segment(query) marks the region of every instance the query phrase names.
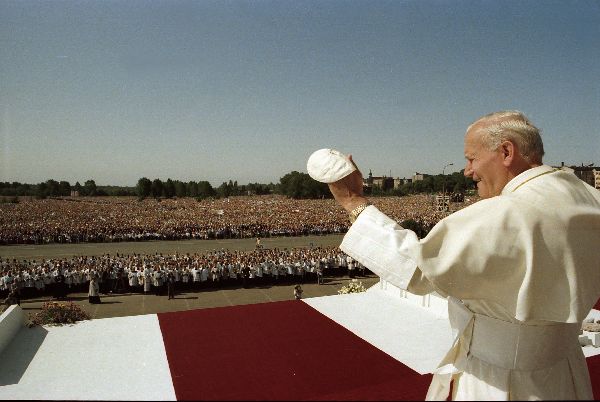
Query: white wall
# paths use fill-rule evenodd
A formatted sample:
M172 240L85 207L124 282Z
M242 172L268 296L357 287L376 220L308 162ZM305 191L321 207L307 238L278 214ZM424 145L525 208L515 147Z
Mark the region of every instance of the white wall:
M0 317L0 355L6 346L8 346L14 337L25 324L25 316L22 309L17 305L11 305Z

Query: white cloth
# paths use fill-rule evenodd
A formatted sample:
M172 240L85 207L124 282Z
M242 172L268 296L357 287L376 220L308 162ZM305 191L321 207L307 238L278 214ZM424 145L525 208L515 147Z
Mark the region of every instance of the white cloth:
M570 173L544 166L524 171L508 183L500 196L482 200L443 219L420 241L412 231L403 228L371 205L362 212L345 237L340 248L384 279L399 287L418 294L424 294L432 291L461 300L469 312L515 325L548 327L547 331L558 324L580 324L600 296L600 193ZM505 339L502 344L483 337L471 338L469 318L465 328L458 332L457 343L445 358L434 376L428 397L445 399L444 390L433 390L450 374L454 380L453 399L584 399L593 398L586 364L575 334L564 338L561 351L567 351L563 359L557 362L545 360L543 368L519 370L497 366L489 357L505 354L507 347L519 347ZM492 351L484 357L466 354L473 342L482 342ZM537 346L550 355L557 353L543 336ZM457 311L449 311L451 320L456 320Z
M139 283L138 282L138 272L136 271L130 271L128 274L129 286L132 287L137 287Z
M90 280L89 286L89 290L88 295L94 297L99 296L99 286L98 281L94 279L95 280Z
M317 181L324 183L332 183L340 180L357 169L347 156L336 150L327 148L326 148L315 151L310 157L307 162L307 170L310 177Z

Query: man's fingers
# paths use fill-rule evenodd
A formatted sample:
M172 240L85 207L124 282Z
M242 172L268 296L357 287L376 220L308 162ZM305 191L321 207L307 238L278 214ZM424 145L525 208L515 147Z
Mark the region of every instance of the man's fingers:
M351 154L349 154L348 157L349 160L355 168L361 175L362 177L362 173L360 173L360 171L355 162L354 162Z
M354 162L351 153L350 155L349 153L348 158L353 165L356 169L357 171L358 169L358 168L355 162Z

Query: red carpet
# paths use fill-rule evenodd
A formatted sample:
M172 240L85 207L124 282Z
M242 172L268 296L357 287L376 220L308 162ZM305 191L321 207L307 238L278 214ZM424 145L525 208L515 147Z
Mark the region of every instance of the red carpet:
M589 371L593 390L594 398L596 400L600 400L600 355L596 355L586 359L588 366Z
M279 302L158 314L177 400L423 400L432 376L419 374L376 348L304 303L297 301ZM600 355L587 359L596 400L600 398Z
M279 302L158 314L176 395L178 400L411 400L424 398L431 377L420 375L342 327L301 301Z

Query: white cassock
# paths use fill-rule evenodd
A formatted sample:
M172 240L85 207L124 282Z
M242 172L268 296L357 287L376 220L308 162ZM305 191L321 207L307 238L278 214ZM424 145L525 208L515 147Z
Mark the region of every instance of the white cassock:
M453 379L453 400L564 399L593 399L587 366L577 338L581 323L600 296L600 192L569 173L546 165L524 171L508 183L499 196L482 200L441 220L424 239L419 240L413 231L404 229L373 206L369 206L361 213L344 238L340 248L385 280L412 293L423 294L435 291L449 299L449 317L456 339L451 349L435 371L426 399L446 399Z

